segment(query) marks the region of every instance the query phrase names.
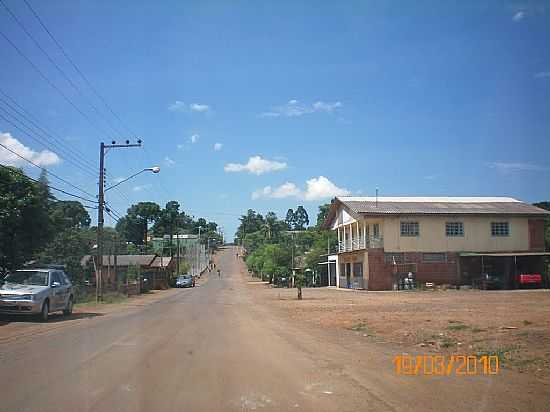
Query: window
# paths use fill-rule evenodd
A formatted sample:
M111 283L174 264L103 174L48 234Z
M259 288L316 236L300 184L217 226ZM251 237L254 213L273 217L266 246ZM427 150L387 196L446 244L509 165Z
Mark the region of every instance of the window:
M386 264L402 264L404 260L404 258L403 253L385 253L384 255L384 259Z
M464 236L464 227L462 222L446 222L446 235L447 237L451 237Z
M491 235L494 236L509 236L509 223L507 222L491 222Z
M417 222L401 222L401 236L419 236L419 223Z
M57 283L62 284L62 282L58 272L56 271L57 272L52 272L50 278L50 286L53 285L54 282L59 282Z
M379 225L378 223L374 224L373 225L373 237L375 238L379 238L380 234Z
M423 252L422 257L423 262L427 263L431 263L446 262L447 258L446 253L424 253Z

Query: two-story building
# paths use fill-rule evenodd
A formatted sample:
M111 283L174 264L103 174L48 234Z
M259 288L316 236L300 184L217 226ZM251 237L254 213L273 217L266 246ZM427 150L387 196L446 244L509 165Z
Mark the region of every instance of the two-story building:
M372 290L393 290L403 276L412 271L418 283L429 282L436 284L467 285L483 273L495 273L503 276L506 287L514 287L515 274L521 273L545 273L544 259L549 253L544 250L544 219L550 212L512 198L499 197L336 197L332 202L324 227L336 230L338 237L338 252L332 259L336 273L336 286L347 288L362 288Z

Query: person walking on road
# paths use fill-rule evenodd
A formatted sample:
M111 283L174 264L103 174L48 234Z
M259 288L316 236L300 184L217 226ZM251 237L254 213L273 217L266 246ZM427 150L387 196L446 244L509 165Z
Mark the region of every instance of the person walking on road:
M217 270L218 276L220 278L221 278L221 274L220 269Z

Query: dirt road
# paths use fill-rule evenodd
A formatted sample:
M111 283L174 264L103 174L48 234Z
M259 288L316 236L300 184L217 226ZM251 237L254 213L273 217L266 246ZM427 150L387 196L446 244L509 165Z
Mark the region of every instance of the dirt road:
M550 394L540 383L521 380L522 387L517 387L516 374L505 371L500 375L487 377L404 377L394 375L392 364L393 349L355 339L316 327L297 324L263 304L242 273L242 261L235 258L235 250L228 248L218 254L222 277L214 275L200 287L175 291L164 299L112 313L69 321L66 327L57 327L64 322L50 323L56 328L49 333L37 334L24 339L0 341L0 411L250 411L254 410L351 411L511 411L548 410Z

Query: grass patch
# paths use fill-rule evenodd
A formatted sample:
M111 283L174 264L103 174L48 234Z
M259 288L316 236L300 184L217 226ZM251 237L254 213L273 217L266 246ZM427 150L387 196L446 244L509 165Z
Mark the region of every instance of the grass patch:
M362 332L368 332L369 330L367 323L361 322L351 326L349 329L353 331Z
M470 327L461 323L457 323L459 324L452 324L447 327L448 330L453 331L457 331L464 330L469 328Z
M125 294L120 293L117 292L113 293L103 293L103 301L98 304L110 304L121 303L125 302L128 298ZM80 296L77 302L76 301L76 306L83 306L97 303L95 295L86 295L84 296Z
M443 348L448 348L452 347L456 345L456 341L453 339L449 337L446 336L442 338L440 342L440 346Z
M479 350L476 354L478 357L483 356L497 356L500 362L506 362L511 360L512 353L519 351L519 346L508 346L506 347L502 347L498 348L490 349Z
M472 332L474 333L478 333L487 331L486 329L478 328L479 327L474 327L473 329L472 327Z

